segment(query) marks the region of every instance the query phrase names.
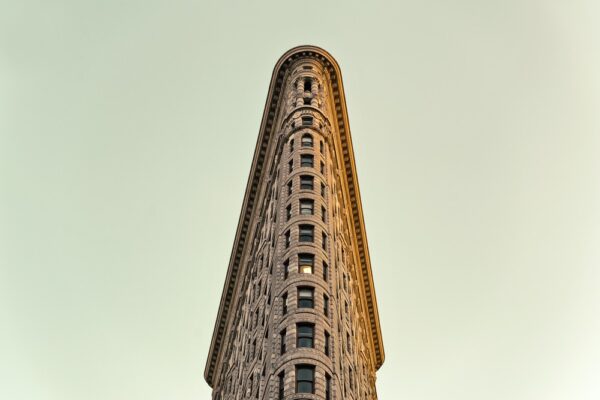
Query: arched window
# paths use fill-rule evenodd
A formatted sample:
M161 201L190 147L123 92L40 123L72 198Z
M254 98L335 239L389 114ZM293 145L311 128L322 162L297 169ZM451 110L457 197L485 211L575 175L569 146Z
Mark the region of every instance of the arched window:
M306 134L302 136L301 141L301 146L304 147L313 147L313 139L311 135L310 134Z

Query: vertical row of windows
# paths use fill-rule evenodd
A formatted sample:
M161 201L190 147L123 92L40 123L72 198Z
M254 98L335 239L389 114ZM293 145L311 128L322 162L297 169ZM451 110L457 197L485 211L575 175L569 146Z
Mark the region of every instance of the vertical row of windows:
M295 393L315 394L315 365L300 364L295 366ZM315 348L315 323L301 322L296 324L296 348ZM297 291L297 309L315 308L315 288L308 286L298 286ZM298 253L298 274L315 274L315 254L303 253ZM298 224L298 242L303 243L315 243L315 226L310 224ZM315 200L302 197L299 201L299 215L315 215ZM315 178L310 175L300 175L300 190L315 190ZM300 154L300 167L315 168L315 157L311 154ZM283 400L285 393L285 372L281 371L278 376L278 399ZM307 133L300 137L300 148L314 148L313 136ZM329 331L324 331L324 354L330 357L331 349L331 339ZM283 329L280 333L280 354L286 353L287 330ZM331 378L330 374L325 374L325 399L331 400ZM288 311L288 292L282 294L282 312L285 316ZM323 311L325 316L329 316L329 297L323 293ZM329 265L323 261L322 266L322 276L325 281L329 281ZM289 277L290 260L286 259L283 264L283 274L285 280ZM314 121L312 116L303 116L301 120L303 126L312 126ZM291 240L291 232L289 228L285 233L285 247L289 248ZM286 221L290 220L292 216L292 205L288 204L285 211ZM323 249L327 248L328 235L322 230L321 235ZM321 218L323 222L327 222L327 209L321 205ZM312 81L307 78L304 82L304 91L311 91ZM293 180L287 183L288 197L293 191ZM321 181L320 188L321 196L325 197L325 184ZM325 163L320 161L319 166L321 174L325 174ZM294 164L293 159L288 162L289 173L293 171ZM319 140L319 151L324 154L324 142ZM289 148L290 153L294 151L294 140L290 139ZM310 105L311 98L304 98L304 105Z

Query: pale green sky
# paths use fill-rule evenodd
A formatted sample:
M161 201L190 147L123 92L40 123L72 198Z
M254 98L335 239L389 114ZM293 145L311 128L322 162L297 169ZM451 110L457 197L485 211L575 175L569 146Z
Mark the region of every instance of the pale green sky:
M0 398L9 400L208 400L210 391L202 376L272 68L281 54L297 44L316 44L330 51L340 63L344 79L387 358L377 377L381 400L596 400L600 399L600 5L597 0L397 1L388 4L362 1L103 1L0 1Z

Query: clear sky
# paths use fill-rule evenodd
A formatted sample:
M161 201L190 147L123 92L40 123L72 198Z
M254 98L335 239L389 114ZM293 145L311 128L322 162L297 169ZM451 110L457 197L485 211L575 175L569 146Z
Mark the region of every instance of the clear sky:
M598 0L396 1L231 1L227 2L144 0L67 1L0 0L0 398L9 400L208 400L210 391L202 376L272 69L280 54L299 44L317 44L332 53L342 67L387 359L378 374L378 392L382 400L596 400L600 399L600 6Z

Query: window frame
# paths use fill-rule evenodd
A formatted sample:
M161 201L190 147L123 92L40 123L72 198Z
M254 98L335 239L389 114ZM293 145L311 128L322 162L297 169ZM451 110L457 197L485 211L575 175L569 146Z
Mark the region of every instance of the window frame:
M301 138L301 147L304 148L311 148L315 145L314 144L313 136L308 133L305 133Z
M296 375L296 379L295 385L296 393L300 393L315 394L315 366L308 364L298 364L295 369ZM302 373L307 373L310 375L301 379L301 375L305 375ZM306 385L305 388L302 386Z
M310 168L314 168L314 155L310 154L301 154L300 157L300 167Z
M296 348L314 348L315 342L315 324L313 323L301 322L296 324ZM301 345L302 342L305 345Z
M299 254L298 255L298 273L307 274L314 274L314 263L315 257L313 254L307 253L301 253ZM310 272L305 272L303 271L303 267L308 267L310 268Z
M303 198L299 200L299 214L302 215L314 215L314 210L315 202L313 199Z
M300 224L298 227L298 241L301 243L314 243L315 226L310 224Z
M307 308L314 309L315 302L314 298L315 288L310 286L299 286L297 290L297 308ZM303 295L310 292L310 296Z
M315 180L314 176L308 175L301 175L300 178L300 189L303 190L314 190L314 182Z

